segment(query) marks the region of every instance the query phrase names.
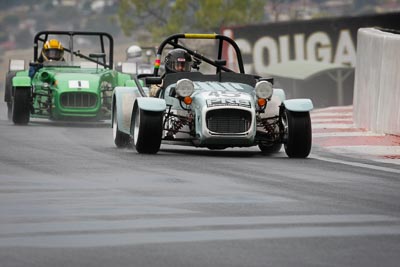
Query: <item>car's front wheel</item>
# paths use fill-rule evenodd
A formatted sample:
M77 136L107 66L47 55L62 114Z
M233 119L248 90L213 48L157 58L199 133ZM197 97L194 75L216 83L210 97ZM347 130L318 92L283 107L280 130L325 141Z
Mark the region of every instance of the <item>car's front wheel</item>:
M31 107L30 98L30 88L21 88L17 89L16 87L12 101L12 119L14 123L14 124L21 125L27 125L30 119L30 105Z
M282 116L282 123L284 127L284 136L283 138L285 151L287 155L291 158L306 158L309 154L311 150L312 138L311 120L309 112L293 112L288 110L284 110Z
M133 137L133 145L136 149L138 153L153 154L157 153L159 151L161 144L163 125L163 112L159 112L147 111L141 109L137 106L135 106L132 116L131 129L131 134Z
M5 84L4 99L6 103L7 101L7 117L10 122L12 119L12 80L14 76L15 78L16 72L17 71L9 71L6 75Z
M10 122L12 119L12 102L7 102L7 117Z
M130 135L120 131L119 129L118 122L118 118L117 109L114 105L113 114L113 138L115 145L119 148L123 148L129 146L130 142Z

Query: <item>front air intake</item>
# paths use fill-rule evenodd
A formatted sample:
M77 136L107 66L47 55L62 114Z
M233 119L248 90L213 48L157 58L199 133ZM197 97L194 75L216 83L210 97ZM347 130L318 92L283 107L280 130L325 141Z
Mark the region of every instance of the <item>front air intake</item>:
M237 109L218 109L207 112L206 119L207 127L212 133L217 134L238 134L246 132L249 130L251 123L251 113L248 111Z
M96 94L81 92L69 92L67 93L62 93L60 101L62 106L66 108L92 108L96 106L97 102L97 96Z

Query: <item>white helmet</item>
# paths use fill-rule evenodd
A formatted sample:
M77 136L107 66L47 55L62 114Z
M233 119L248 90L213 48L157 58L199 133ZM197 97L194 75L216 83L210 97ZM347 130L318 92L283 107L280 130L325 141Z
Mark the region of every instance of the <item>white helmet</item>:
M142 56L142 50L139 46L135 45L133 45L129 47L126 51L127 59L138 58Z

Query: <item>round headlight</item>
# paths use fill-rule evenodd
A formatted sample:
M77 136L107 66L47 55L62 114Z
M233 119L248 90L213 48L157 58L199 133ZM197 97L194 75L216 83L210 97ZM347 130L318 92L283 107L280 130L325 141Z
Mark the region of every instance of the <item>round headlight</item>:
M269 99L272 95L273 91L273 87L271 83L267 81L258 81L255 87L256 96L259 98Z
M182 79L177 82L175 90L177 95L181 97L183 97L190 96L194 91L194 85L192 81L188 79Z

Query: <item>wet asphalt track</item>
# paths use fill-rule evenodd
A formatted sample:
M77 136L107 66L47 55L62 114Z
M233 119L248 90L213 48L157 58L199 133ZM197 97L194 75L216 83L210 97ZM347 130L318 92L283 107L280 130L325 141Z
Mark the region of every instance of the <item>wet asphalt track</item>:
M107 123L64 125L43 120L33 122L26 126L15 126L5 119L5 105L0 103L0 266L186 266L397 266L400 259L400 167L363 161L354 163L343 155L330 155L315 146L309 159L288 159L283 151L273 156L262 155L257 148L235 149L216 151L186 147L163 146L158 155L140 155L131 149L118 149L113 145L111 129Z

